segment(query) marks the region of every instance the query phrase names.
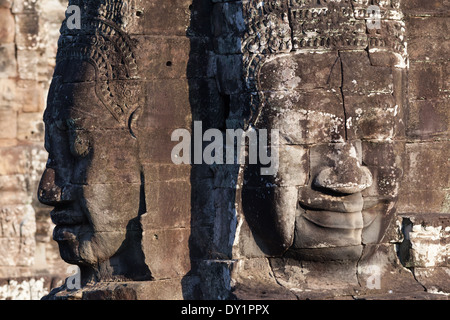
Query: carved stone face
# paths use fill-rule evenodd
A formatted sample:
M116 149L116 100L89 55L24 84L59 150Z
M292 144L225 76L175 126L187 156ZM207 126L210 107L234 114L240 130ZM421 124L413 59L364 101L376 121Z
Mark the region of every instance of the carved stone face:
M280 133L279 157L280 167L276 177L264 178L265 188L254 176L256 171L248 170L243 194L244 210L257 212L258 219L251 214L247 216L262 234L272 234L268 252L282 252L288 250L292 255L304 260L357 260L361 257L363 245L381 242L392 219L401 169L400 158L402 143L397 141L401 127L401 70L388 66L373 66L366 51L351 51L347 52L329 51L291 54L269 59L262 67L257 80L265 103L256 126L270 130L278 129Z
M142 233L138 217L145 212L145 202L142 190L142 177L137 138L136 120L142 106L140 85L137 81L138 73L132 42L124 29L127 19L127 2L119 1L95 2L77 2L76 6L81 6L81 28L69 29L67 19L62 24L54 73L48 96L44 120L46 128L45 146L49 154L47 165L40 182L38 197L41 202L55 207L50 216L56 225L53 236L59 245L61 256L66 262L88 267L84 280L94 275L96 280L109 279L113 276L134 279L148 273L139 256ZM124 260L133 261L133 269L129 265Z
M52 221L56 224L54 231L54 239L58 242L62 258L67 262L84 265L95 265L100 262L107 260L120 251L121 246L125 246L124 242L127 232L133 232L132 219L138 216L138 206L140 198L140 175L136 141L127 127L122 127L102 104L95 92L96 87L91 80L95 70L89 62L69 61L56 70L49 96L49 102L44 119L46 127L45 145L49 155L46 169L41 180L39 191L39 198L41 202L55 207L51 214ZM82 71L78 80L70 68L71 63Z
M395 213L395 204L400 177L402 173L401 155L404 142L402 135L403 77L405 65L402 23L395 18L397 2L380 4L383 17L394 17L392 21L382 20L380 30L366 29L366 21L358 17L359 12L366 12L367 4L358 2L359 9L352 8L347 2L275 1L259 9L258 4L250 5L244 15L249 22L249 30L244 37L247 84L258 98L259 110L252 115L255 129L280 130L279 171L275 177L263 177L258 174L258 169L250 165L244 170L244 185L242 191L243 212L255 239L265 253L272 255L287 253L296 259L319 261L342 260L359 261L366 245L388 242L387 233ZM260 25L276 30L285 28L285 15L290 15L291 37L283 47L274 41L261 43L259 34L266 32ZM278 16L275 23L263 24L267 16Z

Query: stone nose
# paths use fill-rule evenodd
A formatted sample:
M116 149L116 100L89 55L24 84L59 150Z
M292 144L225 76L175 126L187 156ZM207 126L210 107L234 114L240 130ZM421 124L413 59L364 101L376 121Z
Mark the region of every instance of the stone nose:
M55 205L61 201L61 195L62 191L60 187L56 185L55 181L56 177L55 169L50 168L46 168L41 178L38 190L38 200L42 203L48 205Z
M333 166L325 167L318 173L313 182L314 186L318 187L318 188L341 194L354 194L362 191L371 186L373 182L372 174L368 168L360 164L354 148L344 148L335 154Z
M56 171L52 168L46 168L41 178L38 190L38 200L42 203L46 205L54 206L60 204L62 204L73 201L74 194L75 192L75 188L68 186L61 187L56 184Z

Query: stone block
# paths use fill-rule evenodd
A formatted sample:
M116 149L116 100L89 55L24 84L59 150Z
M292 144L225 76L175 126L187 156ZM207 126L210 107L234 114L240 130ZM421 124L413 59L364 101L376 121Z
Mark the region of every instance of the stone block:
M442 66L438 63L416 62L411 62L410 66L409 77L409 99L414 100L419 100L440 98L442 94L441 93L443 74Z
M414 225L408 235L411 243L411 257L410 266L413 267L432 268L437 267L449 266L450 262L449 258L450 252L450 228L441 226L436 227L429 225Z
M363 191L363 197L375 197L388 199L392 199L396 197L403 172L402 169L402 164L400 160L404 153L405 148L403 142L383 141L362 141L362 150L363 157L362 161L365 166L369 168L373 177L373 181L372 185Z
M44 129L45 129L41 113L19 113L17 119L17 137L19 140L23 140L37 142L44 142Z
M192 1L192 5L189 6L190 14L190 23L189 27L187 31L187 35L191 37L194 36L206 37L210 37L212 33L211 22L210 18L213 6L212 2L208 0L195 0L197 1Z
M347 134L349 139L365 139L386 140L395 139L400 130L399 128L401 112L400 107L396 105L394 97L390 94L378 94L376 95L363 96L359 95L350 95L345 97L345 106L347 118Z
M39 38L39 18L38 13L28 13L24 14L15 14L16 30L16 37L15 42L18 50L28 50L36 48L38 44Z
M144 131L141 131L139 134L143 137L140 143L140 156L141 162L145 164L149 163L170 164L174 165L172 159L171 154L173 149L176 145L180 143L179 141L172 141L171 136L174 130L178 129L180 128L148 128Z
M35 218L35 211L31 205L10 205L0 208L1 233L1 237L10 238L34 238L35 233L36 229Z
M409 40L416 39L434 39L435 41L438 39L448 39L448 34L441 32L444 30L450 30L450 23L446 17L432 16L424 16L418 17L412 16L408 16L406 19L407 36ZM409 42L408 45L409 48Z
M15 26L14 17L9 9L0 7L0 21L2 21L2 23L0 27L0 43L4 44L5 43L10 43L14 42L15 36Z
M5 8L10 9L12 7L13 1L11 0L0 0L0 6L1 8Z
M407 1L402 1L402 9L405 13L405 14L414 16L415 15L419 16L428 15L445 15L450 9L450 3L444 0L431 0L427 1L417 0L411 0Z
M24 175L0 175L0 192L2 196L0 200L0 207L5 205L18 204L24 204L29 203L30 197L28 193L26 180Z
M406 152L404 156L405 165L404 168L404 176L401 185L399 200L398 211L402 213L446 213L450 212L450 199L448 191L450 179L449 174L449 141L413 143L406 145Z
M365 94L372 93L393 93L393 73L391 67L379 66L375 66L371 65L369 57L365 51L351 51L349 52L342 52L341 57L343 68L343 88L344 93L350 92L353 93ZM370 73L370 77L366 76Z
M190 183L187 181L179 181L163 182L150 182L146 183L146 203L147 213L141 219L144 229L175 228L185 228L190 226L190 211L191 207L190 200Z
M150 3L144 0L137 0L134 6L135 14L129 18L129 23L126 30L131 34L143 34L163 36L185 36L190 23L190 19L193 0L179 0L167 1L163 3L155 2ZM168 17L168 13L170 13L170 20Z
M19 251L18 238L0 238L0 251L3 253L8 253L0 255L0 266L16 266L16 258L18 254Z
M17 58L18 72L20 79L34 80L37 79L37 69L39 58L39 54L36 50L32 50L25 49L27 50L17 50Z
M232 35L239 37L246 29L245 21L243 14L243 4L240 2L223 2L213 6L212 14L212 18L213 33L214 37L220 37Z
M183 37L169 37L135 36L139 43L136 50L136 59L141 69L143 77L147 79L167 79L186 78L186 66L188 65L190 53L190 40Z
M211 128L216 128L225 129L225 119L227 115L226 104L226 100L220 93L215 79L195 78L197 79L189 79L189 100L191 108L193 121L202 121L202 126L203 130ZM244 108L245 105L238 106Z
M408 41L408 45L409 57L411 61L427 61L431 62L440 61L448 59L446 54L450 49L450 39L441 39L437 40L432 38L414 38Z
M6 175L23 174L27 173L29 166L29 152L28 148L20 146L13 146L9 147L0 148L0 175Z
M15 80L4 78L0 78L0 107L5 107L9 109L11 109L16 105L17 95L17 89L16 87L17 83Z
M28 113L34 113L38 112L41 114L45 107L45 101L46 89L43 84L32 80L18 80L16 83L14 104L15 104L17 109L23 112Z
M446 53L450 48L450 40L447 35L449 29L450 30L449 20L445 18L429 17L427 18L411 18L407 20L407 29L409 30L408 39L408 47L409 59L412 61L420 60L421 61L440 61L448 59Z
M405 184L406 183L401 183L402 188L400 192L397 207L397 212L402 213L413 213L417 214L432 213L450 213L450 198L447 191L424 189L426 190L408 189Z
M143 113L138 120L138 127L143 129L148 128L156 129L157 128L186 128L190 127L192 121L190 104L185 102L189 101L189 85L187 79L171 79L169 80L157 80L146 83L146 106Z
M149 268L153 278L156 280L161 279L179 278L186 275L190 269L189 247L188 243L190 234L190 228L179 228L177 229L155 229L157 230L147 229L143 229L143 249L145 257L145 261Z
M283 92L271 92L265 95L265 105L262 109L260 117L258 121L258 126L265 127L269 125L271 129L279 129L280 139L280 144L307 144L336 141L343 139L345 135L344 118L345 118L341 93L336 92L316 91L302 93L298 92L290 94Z
M448 160L450 157L450 142L446 141L439 142L412 143L406 145L404 176L403 183L408 186L412 190L435 190L450 188L450 164Z
M450 100L446 99L444 100L431 101L425 100L411 101L407 113L407 135L412 138L422 138L420 139L432 138L438 136L448 136L450 120L450 113L448 107Z
M186 70L186 77L190 79L193 78L199 78L212 77L214 73L215 63L212 46L209 39L201 38L197 37L195 38L190 38L190 48L189 59Z
M9 44L0 44L0 78L12 78L17 76L16 50L14 42Z
M220 93L227 95L239 93L244 89L243 76L243 63L241 55L222 55L217 57L216 64L217 62L217 75L218 87Z
M267 62L262 68L259 79L261 87L260 89L264 91L279 90L284 90L288 91L293 90L303 90L324 89L340 91L341 81L341 66L338 61L338 53L323 53L318 55L314 53L303 53L294 55L285 56Z
M0 129L1 127L0 135L0 139L13 139L17 137L17 113L14 109L10 108L0 107Z

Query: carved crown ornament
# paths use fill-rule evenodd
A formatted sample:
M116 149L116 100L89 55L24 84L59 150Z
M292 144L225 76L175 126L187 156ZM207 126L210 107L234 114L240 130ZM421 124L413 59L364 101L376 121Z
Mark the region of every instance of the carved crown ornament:
M246 23L246 31L242 38L242 46L247 90L251 93L251 118L250 123L256 123L263 99L263 95L258 89L257 78L260 70L269 57L280 54L286 54L303 51L350 50L367 50L371 52L388 52L394 54L398 61L397 66L405 66L407 62L407 49L405 25L400 7L400 0L271 0L267 1L251 0L244 4L244 19ZM376 27L372 27L373 21L378 23Z
M262 1L254 0L248 2L245 9L245 18L248 30L243 37L243 48L250 53L261 53L265 54L289 52L293 50L308 49L327 49L331 48L352 49L364 49L368 46L372 48L383 48L403 54L406 45L405 40L405 30L402 13L399 9L399 0L388 1L350 0L282 0ZM380 18L379 28L371 28L370 23Z
M129 125L128 121L138 107L138 94L132 95L131 85L134 90L139 90L131 82L128 84L126 80L138 80L138 67L133 49L133 43L124 30L132 13L130 11L131 6L130 1L116 1L106 0L94 6L93 2L85 1L71 1L70 5L80 5L82 16L80 29L69 29L66 23L62 24L56 60L57 64L66 61L86 61L95 68L95 92L98 98L116 120L125 126ZM117 85L117 81L122 84ZM55 97L60 96L55 93Z

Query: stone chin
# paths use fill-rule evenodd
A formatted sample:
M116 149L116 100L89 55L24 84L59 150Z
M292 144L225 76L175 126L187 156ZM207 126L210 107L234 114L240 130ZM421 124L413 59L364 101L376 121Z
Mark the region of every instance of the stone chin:
M289 254L294 255L298 260L320 261L343 260L358 260L361 256L363 247L361 242L362 240L363 220L361 212L347 213L323 211L313 211L300 209L296 218L294 232L294 240Z
M355 262L361 259L365 245L376 244L380 243L386 233L391 221L389 217L393 217L395 201L382 201L380 200L375 203L371 202L367 210L352 213L342 212L318 211L312 211L299 208L295 219L294 235L292 244L288 250L287 255L297 260L314 261L351 261Z
M54 239L58 244L61 257L66 263L92 267L96 268L99 264L108 260L116 254L119 253L126 237L125 233L119 232L94 232L90 231L88 226L57 226L54 230Z

